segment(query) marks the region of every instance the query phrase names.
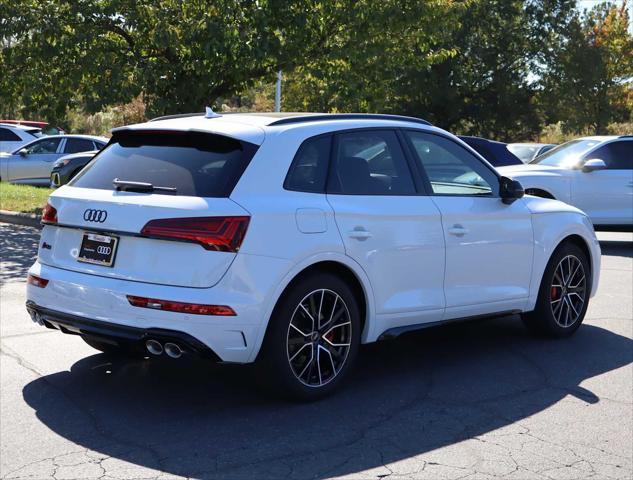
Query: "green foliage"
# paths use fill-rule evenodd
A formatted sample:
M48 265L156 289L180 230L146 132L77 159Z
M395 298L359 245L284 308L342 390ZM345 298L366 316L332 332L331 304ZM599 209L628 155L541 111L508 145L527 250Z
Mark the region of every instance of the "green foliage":
M82 109L71 109L66 112L66 119L68 131L72 133L99 135L109 137L111 129L121 126L145 121L145 105L141 94L130 102L126 104L106 107L101 111L91 114L87 113Z
M0 182L0 209L5 210L26 213L35 213L40 214L49 196L53 190L48 188L37 187L25 185L12 184L5 182Z
M544 73L540 98L549 121L562 121L563 131L578 132L587 129L596 134L606 134L608 125L613 122L623 122L629 120L633 111L633 36L629 30L630 21L625 1L621 5L605 4L596 7L583 17L576 13L572 15L560 36L553 40L554 48Z
M305 110L333 112L400 112L402 107L410 98L411 78L426 71L432 66L456 54L456 49L448 40L448 33L457 20L459 13L465 10L469 2L458 3L444 0L412 1L384 0L380 2L366 0L352 3L337 2L331 13L340 26L324 39L320 55L307 59L292 72L288 72L283 107L287 110Z
M544 143L551 143L558 144L582 136L591 136L595 134L594 130L590 127L585 127L579 130L571 131L565 127L564 123L561 121L557 123L546 125L535 140ZM603 133L607 135L624 135L633 133L633 122L626 122L622 123L612 123L608 125Z
M423 117L440 126L459 133L478 135L505 140L534 137L541 129L541 112L536 100L537 84L531 78L546 55L550 38L566 24L561 19L575 11L576 0L472 0L464 2L416 2L410 6L401 2L361 3L372 13L350 20L351 29L340 31L328 44L336 45L327 55L305 62L291 73L283 108L291 110L391 112Z
M2 105L2 114L42 115L50 120L60 120L75 101L79 101L88 113L100 111L105 105L125 103L142 92L150 115L200 110L220 96L234 93L252 84L253 80L270 75L279 68L291 68L301 59L315 55L329 28L338 28L338 24L328 24L329 2L268 0L260 1L231 0L215 1L194 0L185 2L178 0L161 0L137 2L128 0L22 0L0 0L3 22L2 40L2 63L14 74L9 82L5 77L0 85L0 96L13 99L11 104Z
M220 105L220 110L224 112L270 112L274 110L274 97L275 85L267 82L259 81L254 86L249 88L240 94L224 98L217 99L216 103Z
M158 115L202 110L205 105L232 111L273 109L274 73L280 68L284 71L283 110L398 113L421 116L451 131L507 140L535 138L545 124L560 124L568 132L605 131L610 123L630 121L633 110L633 52L626 3L596 7L584 17L573 0L177 0L0 0L0 71L11 73L0 75L0 116L45 119L75 131L102 133L117 125Z

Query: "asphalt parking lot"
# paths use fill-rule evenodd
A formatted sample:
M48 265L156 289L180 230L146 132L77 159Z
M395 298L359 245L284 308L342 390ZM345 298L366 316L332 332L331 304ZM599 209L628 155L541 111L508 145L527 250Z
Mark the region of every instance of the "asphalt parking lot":
M255 388L255 373L248 367L210 365L197 360L113 360L85 345L80 339L33 325L25 311L25 274L36 253L38 230L0 224L1 271L0 276L1 391L0 406L1 479L142 479L203 478L241 479L410 478L433 479L631 479L633 474L633 234L600 233L603 258L600 290L590 305L585 324L572 339L557 341L530 338L517 316L430 329L363 348L353 381L337 395L313 404L295 404L279 401Z

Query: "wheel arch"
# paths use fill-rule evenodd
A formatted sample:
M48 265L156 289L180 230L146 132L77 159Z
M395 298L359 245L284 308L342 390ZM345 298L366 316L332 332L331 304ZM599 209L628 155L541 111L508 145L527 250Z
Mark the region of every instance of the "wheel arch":
M371 326L370 320L373 310L373 294L369 281L361 267L352 265L337 256L327 258L317 258L305 263L286 277L280 285L284 287L277 291L279 292L274 299L274 305L269 310L265 329L261 334L256 348L257 354L252 356L252 361L257 358L269 329L270 320L273 316L285 293L302 279L319 272L325 272L332 273L343 278L351 287L359 305L361 326L361 343L368 337Z
M343 279L351 288L358 302L360 311L361 331L364 332L367 321L367 308L368 302L367 293L361 281L353 270L346 265L337 261L329 260L317 262L301 270L287 285L277 300L275 308L284 294L298 282L302 279L313 274L325 272L333 274Z
M590 280L593 278L593 258L591 250L588 243L585 238L578 234L570 234L563 238L557 245L550 256L550 258L555 254L553 253L567 243L571 243L577 246L584 252L587 257L588 262L590 270L589 272Z
M534 308L543 276L548 263L554 254L563 244L570 243L574 244L586 254L590 269L588 273L591 281L591 296L595 295L599 283L601 259L599 244L590 221L585 215L573 208L561 203L554 205L545 205L551 202L538 202L535 206L532 217L533 221L534 241L534 251L532 277L530 285L530 293L526 307L526 311L530 311ZM557 207L553 211L543 207Z

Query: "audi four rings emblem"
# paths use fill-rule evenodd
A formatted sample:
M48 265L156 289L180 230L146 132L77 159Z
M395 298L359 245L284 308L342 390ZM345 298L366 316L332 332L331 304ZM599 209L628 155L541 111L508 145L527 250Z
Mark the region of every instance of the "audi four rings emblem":
M83 218L86 221L90 222L103 223L107 219L108 213L104 210L88 209L84 211Z
M98 246L97 249L97 253L100 254L104 255L108 255L110 254L112 250L111 247L105 246Z

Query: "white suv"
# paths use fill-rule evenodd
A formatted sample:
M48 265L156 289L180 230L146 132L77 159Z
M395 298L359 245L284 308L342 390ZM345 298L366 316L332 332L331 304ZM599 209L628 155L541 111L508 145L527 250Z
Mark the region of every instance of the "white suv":
M10 152L42 136L43 136L40 128L0 123L0 152Z
M630 231L633 227L633 135L623 136L601 136L578 138L562 144L537 157L525 165L501 167L499 172L521 182L527 194L557 199L578 207L588 215L597 229L622 229Z
M578 210L558 201L523 196L520 184L500 176L483 158L454 136L419 119L380 115L201 114L153 121L114 130L112 140L76 178L53 193L46 208L38 258L28 274L27 307L33 320L66 333L80 334L87 343L103 351L140 351L176 358L184 354L196 354L225 362L255 362L269 373L280 391L299 398L314 398L330 392L347 376L361 343L374 342L416 328L484 315L521 313L531 329L561 338L579 328L598 283L600 248L588 218Z

